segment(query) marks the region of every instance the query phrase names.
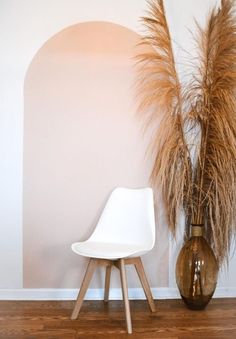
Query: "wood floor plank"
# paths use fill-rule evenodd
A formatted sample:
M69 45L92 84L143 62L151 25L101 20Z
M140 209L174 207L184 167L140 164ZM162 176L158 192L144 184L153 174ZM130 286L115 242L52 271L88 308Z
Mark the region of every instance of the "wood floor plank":
M126 332L125 317L122 301L110 301L107 304L102 301L85 301L80 312L78 319L74 320L70 320L70 315L73 308L74 302L70 301L0 301L0 339L95 339L117 339L133 338L142 339L150 339L154 338L161 339L236 339L236 298L229 299L213 299L206 309L202 311L192 311L187 309L181 300L165 300L155 301L155 305L158 310L154 313L150 312L146 301L130 301L130 307L132 316L133 334L129 336Z

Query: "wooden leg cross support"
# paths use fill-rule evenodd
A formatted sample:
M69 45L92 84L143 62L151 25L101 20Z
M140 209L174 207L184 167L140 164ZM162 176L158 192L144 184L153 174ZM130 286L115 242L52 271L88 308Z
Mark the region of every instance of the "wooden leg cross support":
M120 271L121 284L124 303L126 321L127 331L130 335L132 332L132 326L130 308L128 296L128 289L125 265L131 264L135 265L136 270L146 296L151 312L155 312L155 304L152 295L151 290L146 277L140 256L135 258L127 258L116 260L98 259L94 258L90 258L84 278L71 316L73 320L77 318L81 308L83 300L93 275L97 266L101 265L106 266L105 286L104 295L104 301L108 303L109 297L109 293L111 270L113 265L119 269Z

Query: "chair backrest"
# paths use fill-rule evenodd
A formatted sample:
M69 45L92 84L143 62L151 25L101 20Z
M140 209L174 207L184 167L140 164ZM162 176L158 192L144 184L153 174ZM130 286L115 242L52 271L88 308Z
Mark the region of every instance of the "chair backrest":
M147 250L153 248L155 241L155 224L154 209L153 192L151 188L134 189L120 188L116 188L110 196L97 225L93 233L90 238L91 241L99 241L124 244L130 244L144 245Z

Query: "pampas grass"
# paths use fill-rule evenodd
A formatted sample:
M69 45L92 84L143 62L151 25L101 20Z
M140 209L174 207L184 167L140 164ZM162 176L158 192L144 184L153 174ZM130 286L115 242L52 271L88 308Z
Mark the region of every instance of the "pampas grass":
M183 109L183 98L180 83L176 69L170 34L167 23L164 8L162 0L154 2L149 2L149 17L142 18L150 34L143 38L143 44L155 47L150 52L138 56L139 62L141 64L139 76L139 92L141 100L139 109L144 112L148 112L146 121L148 125L153 123L156 119L160 119L160 125L153 141L153 150L155 153L155 159L151 177L152 185L156 188L160 185L162 188L163 201L165 206L168 223L173 234L175 234L178 216L178 212L181 207L186 205L190 195L191 169L189 152L185 141L183 127L185 119Z
M183 210L186 217L186 234L189 234L190 223L204 223L206 231L206 237L211 245L220 264L228 259L231 241L236 232L236 109L235 91L236 87L236 19L234 11L234 1L230 0L222 1L220 8L211 10L204 29L197 24L197 40L199 53L197 66L193 70L193 75L187 86L181 84L176 69L172 44L164 7L163 0L148 1L149 7L148 15L142 19L148 32L143 39L142 44L153 47L148 52L138 55L139 65L139 76L140 110L146 118L147 127L158 121L159 125L152 142L152 149L155 157L151 178L154 189L161 188L168 223L171 231L175 234L179 211ZM194 142L194 147L190 146L189 139L190 135Z

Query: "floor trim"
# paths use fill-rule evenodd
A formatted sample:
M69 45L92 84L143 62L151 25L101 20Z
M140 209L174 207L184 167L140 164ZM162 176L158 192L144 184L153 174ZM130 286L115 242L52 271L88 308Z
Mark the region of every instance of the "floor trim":
M78 293L78 289L25 289L0 289L0 300L75 300ZM160 288L152 288L152 291L154 299L173 299L180 298L179 291L175 288L168 288L162 287ZM215 290L214 298L225 298L236 297L236 287L222 288L220 287ZM86 295L85 300L103 300L103 289L89 289ZM129 288L129 299L145 299L145 296L141 288ZM112 288L110 291L110 300L121 300L122 298L121 290L118 288Z

